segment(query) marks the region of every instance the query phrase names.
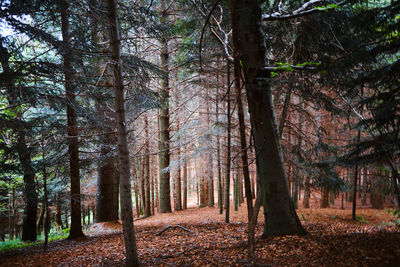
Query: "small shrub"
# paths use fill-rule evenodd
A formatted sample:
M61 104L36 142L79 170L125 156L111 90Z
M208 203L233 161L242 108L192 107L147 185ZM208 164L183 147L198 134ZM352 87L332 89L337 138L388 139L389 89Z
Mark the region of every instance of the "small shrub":
M357 221L361 223L365 223L368 224L369 223L363 216L359 216L358 218L357 216Z

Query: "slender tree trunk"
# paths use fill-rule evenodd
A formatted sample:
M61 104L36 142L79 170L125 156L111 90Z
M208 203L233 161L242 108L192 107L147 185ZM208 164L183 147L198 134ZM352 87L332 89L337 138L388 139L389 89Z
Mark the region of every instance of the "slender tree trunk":
M234 176L234 211L238 211L239 203L239 179L237 171L235 171Z
M44 220L45 212L45 208L44 197L41 203L40 213L39 216L37 224L37 235L39 235L40 236L42 232Z
M144 174L145 180L145 201L144 216L147 217L151 216L151 204L150 199L151 201L150 190L150 156L149 135L149 127L147 115L146 115L144 119L145 129L145 134L146 138L145 145L145 153L144 160L145 176Z
M261 27L261 9L258 1L252 0L230 0L232 17L232 23L235 28L237 33L234 37L238 45L238 49L243 66L248 102L252 125L254 142L257 158L256 157L257 172L259 176L264 212L267 216L266 225L267 235L305 234L306 232L302 226L294 209L290 196L287 179L284 168L278 129L276 122L275 110L273 105L271 84L269 78L271 72L265 71L266 61L265 62L267 48L265 42L265 35Z
M188 187L188 173L187 164L187 160L185 160L183 168L183 209L187 209L187 205Z
M220 138L219 133L216 138L217 138L217 162L218 182L218 201L219 213L222 214L223 212L223 201L222 182L221 163L221 155L220 142ZM217 87L216 106L216 121L218 124L219 120L219 87ZM219 73L217 70L217 82L219 79Z
M67 104L67 128L69 140L68 150L69 152L69 161L71 185L71 225L69 239L79 238L83 236L81 221L81 207L79 163L77 121L77 117L74 106L75 106L75 95L72 83L73 77L72 57L70 45L71 39L70 35L69 12L69 4L67 0L61 0L61 12L62 34L63 41L66 48L66 50L63 56L64 65L65 85Z
M307 175L305 179L304 191L303 204L304 208L309 208L310 191L310 179L308 175Z
M248 218L248 256L250 261L254 260L255 254L255 233L254 214L253 201L252 203L253 196L251 188L251 181L249 172L248 161L247 147L245 127L244 114L243 105L241 96L240 79L241 75L240 62L239 55L237 49L237 43L234 38L234 68L235 88L237 107L239 126L240 142L241 154L242 168L245 190ZM232 34L236 35L237 33L235 28Z
M141 212L139 213L144 215L144 212L146 208L146 194L145 177L145 166L144 157L142 157L141 166L141 175L140 182L141 180L140 187L141 205L140 210Z
M45 237L43 246L45 250L46 248L47 250L49 232L50 230L50 210L48 200L47 180L47 174L45 168L43 168L43 172L44 188L44 202L45 208L44 227L44 233Z
M155 188L154 183L155 185L154 170L150 175L150 181L151 193L150 191L151 199L151 214L154 215L155 215ZM152 161L150 157L150 166L153 166L152 162L153 163L154 163L153 160Z
M124 90L120 54L120 41L119 26L116 9L117 4L115 0L108 0L108 15L110 35L111 54L111 58L114 82L115 96L115 105L118 140L118 157L119 161L120 187L121 214L123 225L123 233L125 245L126 259L126 266L138 266L139 262L137 252L135 232L133 222L131 185L130 178L130 164L126 125Z
M214 204L214 178L213 161L212 140L212 135L209 135L209 137L207 141L208 143L209 148L209 152L207 154L208 157L207 162L207 171L208 191L208 206L213 208ZM210 113L211 103L210 99L207 99L207 124L209 131L211 128L210 121L211 117Z
M182 194L181 167L181 162L180 164L181 156L181 149L178 144L178 146L176 150L176 155L178 162L177 171L175 179L175 191L176 199L175 197L174 207L175 211L179 211L182 210ZM179 133L180 127L179 115L177 115L175 119L176 121L176 129L177 133ZM180 103L179 94L179 92L176 92L175 97L176 106L179 107ZM178 138L178 142L179 144L179 140Z
M225 222L229 224L230 215L229 217L230 201L230 184L231 176L230 178L231 168L231 111L230 104L231 106L230 93L230 64L228 60L227 65L227 96L226 94L227 102L227 146L226 150L227 154L226 165L226 169L225 190Z
M159 150L159 173L160 181L159 204L159 213L166 213L171 212L170 185L170 173L169 169L170 161L170 150L169 148L170 144L169 125L170 127L169 118L169 57L168 38L167 36L163 36L160 41L161 45L160 58L161 68L164 70L165 74L161 81L160 97L162 104L162 108L160 109L159 126L160 135ZM160 5L162 16L162 21L164 22L168 20L167 9L167 0L161 0Z

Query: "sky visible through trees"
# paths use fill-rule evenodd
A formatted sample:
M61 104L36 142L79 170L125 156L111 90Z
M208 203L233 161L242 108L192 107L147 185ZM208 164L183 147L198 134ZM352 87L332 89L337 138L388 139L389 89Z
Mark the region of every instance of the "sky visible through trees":
M59 255L54 254L58 244L65 244L70 252L82 255L82 261L63 263L74 265L189 265L220 264L215 260L224 249L231 250L222 257L226 265L285 264L325 265L330 263L315 250L317 244L326 250L347 241L353 245L348 250L335 254L338 258L361 251L352 264L394 264L399 253L400 199L400 94L399 83L400 63L400 2L387 0L317 0L299 1L269 0L191 1L66 0L24 1L0 1L0 255L7 265L19 262L9 252L25 246L26 254L50 253L45 265L57 265ZM87 242L105 242L110 245L105 251L88 252ZM389 240L368 254L368 243L384 239ZM350 239L342 233L362 232L361 238ZM157 246L158 242L173 249L169 253ZM294 247L298 256L285 252ZM205 253L207 257L198 259L195 253ZM81 242L84 250L77 249L75 242ZM199 235L196 243L192 235Z

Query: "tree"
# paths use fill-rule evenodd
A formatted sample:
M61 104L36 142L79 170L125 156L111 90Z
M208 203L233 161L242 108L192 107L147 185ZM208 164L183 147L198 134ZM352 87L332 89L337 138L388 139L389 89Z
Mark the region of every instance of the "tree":
M261 25L262 13L258 1L246 0L241 1L231 0L230 5L232 16L233 40L237 43L237 47L243 67L247 96L253 131L254 144L257 157L256 161L258 174L260 178L260 182L264 212L267 216L265 221L267 232L264 234L271 235L300 234L306 233L302 226L296 214L290 197L287 178L285 172L274 108L272 100L272 93L270 79L271 75L270 71L265 71L266 63L266 45L263 31Z
M119 170L120 178L121 212L123 224L123 232L125 244L126 260L126 266L138 266L139 262L137 252L135 232L133 222L131 185L130 178L130 165L128 145L126 125L125 104L121 60L119 24L117 14L117 4L115 0L108 0L107 3L109 28L110 34L111 57L112 63L111 65L113 73L115 96L115 106L117 126L118 144L118 148Z
M81 198L80 193L79 154L78 149L79 151L78 137L75 107L76 106L75 99L75 95L73 87L73 77L72 56L70 44L69 7L68 0L62 0L60 3L61 16L62 30L62 34L64 46L64 52L63 56L65 83L65 87L67 102L67 128L69 139L68 149L69 153L69 161L71 185L71 228L69 238L71 239L84 236L81 223Z
M171 212L170 187L170 173L169 169L170 161L170 142L169 129L170 125L169 120L169 61L168 36L165 35L161 37L160 62L161 68L164 70L165 74L162 78L160 92L162 107L159 112L159 131L160 135L159 148L159 176L160 180L159 201L159 212L164 213ZM162 22L168 22L168 17L167 12L168 8L166 0L160 1L161 17Z
M35 170L32 163L32 148L28 147L26 139L26 131L28 128L26 123L22 117L19 115L14 123L13 131L16 136L16 150L23 173L24 189L24 213L23 220L22 241L36 241L36 230L37 208L37 198L35 178ZM21 96L13 89L15 85L15 80L18 76L18 72L13 72L9 62L11 55L4 46L2 38L0 40L0 62L3 70L2 74L4 80L2 82L6 88L7 92L7 99L10 107L21 107L25 104L22 101ZM17 114L22 114L21 110L14 113Z

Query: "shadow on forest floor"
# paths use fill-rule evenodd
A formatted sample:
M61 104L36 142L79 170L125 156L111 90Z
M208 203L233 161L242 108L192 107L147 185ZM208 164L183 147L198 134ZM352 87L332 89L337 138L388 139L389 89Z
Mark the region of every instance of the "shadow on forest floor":
M257 265L288 266L398 266L400 259L400 230L393 222L395 217L387 212L367 209L359 210L357 215L365 220L351 221L351 210L327 209L301 209L297 212L309 234L301 237L296 236L274 237L257 240ZM220 215L217 208L194 208L168 214L159 214L135 222L139 258L144 266L178 266L182 265L199 266L211 265L228 266L246 266L247 245L246 240L247 230L245 204L237 212L231 211L231 224L224 224L224 215ZM91 228L90 236L76 241L63 240L52 242L46 252L38 246L0 253L0 266L123 266L125 257L120 224L105 224L100 226L95 224ZM192 232L177 227L156 235L168 225L181 225ZM262 234L262 222L257 225L257 237Z

